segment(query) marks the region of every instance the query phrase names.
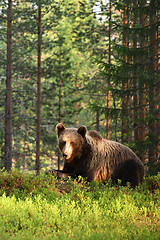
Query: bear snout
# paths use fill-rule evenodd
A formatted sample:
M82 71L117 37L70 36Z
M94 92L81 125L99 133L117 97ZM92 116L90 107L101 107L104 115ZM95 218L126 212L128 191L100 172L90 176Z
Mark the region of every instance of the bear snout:
M63 157L65 157L66 159L67 155L64 151L63 153Z

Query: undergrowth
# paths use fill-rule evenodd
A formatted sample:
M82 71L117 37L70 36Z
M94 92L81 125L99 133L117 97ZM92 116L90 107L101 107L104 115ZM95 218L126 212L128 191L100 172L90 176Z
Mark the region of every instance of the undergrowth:
M111 240L122 239L146 239L150 240L155 239L160 239L160 174L153 176L149 176L145 178L144 182L135 189L130 188L129 186L123 187L119 185L114 185L109 181L104 184L97 182L86 183L81 177L77 180L57 180L56 177L42 173L38 176L28 173L21 173L18 171L14 170L9 173L0 171L0 239L64 239L107 239Z

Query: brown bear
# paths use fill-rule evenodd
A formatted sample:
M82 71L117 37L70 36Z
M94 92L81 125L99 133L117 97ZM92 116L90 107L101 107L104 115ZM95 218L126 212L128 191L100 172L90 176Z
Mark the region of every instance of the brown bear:
M84 126L79 127L78 129L74 128L65 128L62 123L58 123L56 127L59 148L63 155L64 159L64 165L63 170L57 171L58 177L66 177L70 176L73 178L81 176L87 179L87 181L94 181L98 180L103 182L110 177L115 183L120 178L122 185L126 185L128 181L133 188L143 181L144 173L144 167L141 161L131 149L121 144L114 141L108 140L103 139L99 133L95 131L87 131L87 128Z

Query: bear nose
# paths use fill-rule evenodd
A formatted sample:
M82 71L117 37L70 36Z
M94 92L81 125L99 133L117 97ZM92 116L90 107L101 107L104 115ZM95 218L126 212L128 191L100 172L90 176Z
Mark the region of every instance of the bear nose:
M63 157L67 157L67 154L65 153L63 153Z

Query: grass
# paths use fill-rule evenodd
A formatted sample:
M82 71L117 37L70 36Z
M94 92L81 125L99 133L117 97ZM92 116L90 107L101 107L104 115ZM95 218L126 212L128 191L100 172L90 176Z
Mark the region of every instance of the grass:
M105 184L95 182L87 183L81 179L78 181L69 179L61 181L52 176L43 174L37 176L28 173L24 174L14 170L10 173L0 172L0 239L10 239L14 240L33 239L89 239L98 240L107 239L112 240L127 239L140 239L149 240L160 239L160 174L150 177L146 177L145 182L135 189L131 189L129 186L125 187L112 185L110 181Z

